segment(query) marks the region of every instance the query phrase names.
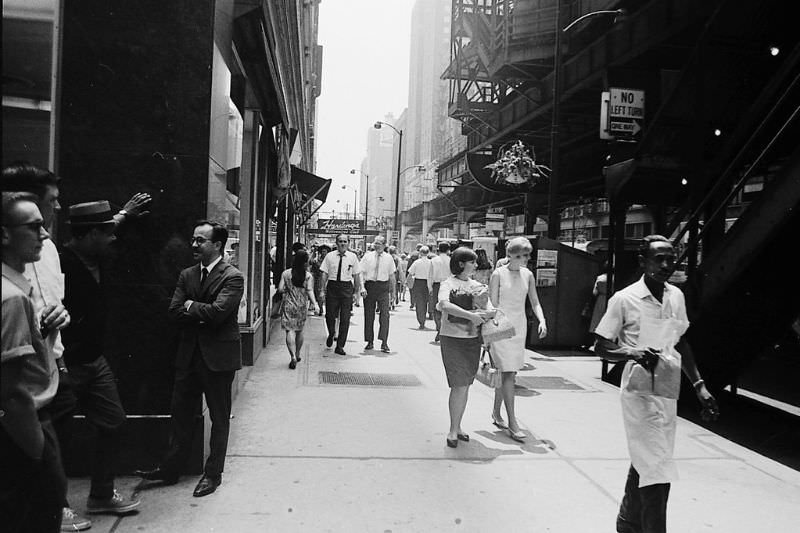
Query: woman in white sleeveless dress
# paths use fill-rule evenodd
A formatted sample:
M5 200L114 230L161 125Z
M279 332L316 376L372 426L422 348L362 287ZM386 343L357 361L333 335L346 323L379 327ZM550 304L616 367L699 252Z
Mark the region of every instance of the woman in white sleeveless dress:
M527 238L521 237L509 240L507 244L506 257L510 260L507 264L496 269L492 275L489 287L490 299L494 307L502 311L514 326L516 334L512 338L492 343L490 347L490 352L495 365L502 374L502 386L496 389L492 419L493 424L501 429L508 429L510 437L521 443L528 434L521 431L515 416L514 405L516 372L524 367L525 346L527 334L527 320L525 310L525 299L529 299L538 322L538 334L540 339L548 334L545 319L538 297L534 275L526 266L533 248ZM505 403L508 420L507 425L501 416L501 405Z

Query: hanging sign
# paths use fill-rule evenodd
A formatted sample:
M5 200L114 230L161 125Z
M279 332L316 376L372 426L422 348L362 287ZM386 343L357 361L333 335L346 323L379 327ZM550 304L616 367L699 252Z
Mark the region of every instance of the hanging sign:
M609 92L609 98L607 106L608 125L607 130L610 135L616 138L631 139L637 137L644 127L645 91L640 89L620 88L610 87Z
M338 234L364 234L364 221L359 219L326 219L320 218L317 222L317 227L315 233Z

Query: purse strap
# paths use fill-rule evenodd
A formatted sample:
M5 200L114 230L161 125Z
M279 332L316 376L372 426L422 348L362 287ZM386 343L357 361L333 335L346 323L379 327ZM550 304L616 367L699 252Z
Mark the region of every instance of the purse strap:
M496 367L492 357L491 352L490 346L486 346L485 348L486 354L487 354L489 359L490 367L495 369L498 367Z

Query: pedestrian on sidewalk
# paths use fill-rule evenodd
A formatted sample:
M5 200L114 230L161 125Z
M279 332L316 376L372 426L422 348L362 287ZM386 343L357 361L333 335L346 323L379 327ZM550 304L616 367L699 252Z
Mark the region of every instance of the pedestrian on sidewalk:
M152 470L136 472L143 479L162 481L166 484L176 484L192 443L196 422L197 408L204 394L211 420L210 453L205 465L203 475L194 489L193 497L201 497L213 493L222 482L229 433L232 385L235 374L241 367L241 345L237 314L244 288L244 277L240 271L222 260L222 255L228 236L228 229L216 222L204 220L197 223L191 241L193 256L198 263L181 271L169 308L169 317L182 330L176 360L176 371L172 397L169 447L159 466Z
M426 245L420 248L419 256L409 268L408 275L414 280L411 287L412 297L412 303L415 307L416 315L420 330L424 330L428 312L429 289L428 282L428 278L430 274L430 260L428 257L429 249Z
M360 271L364 281L361 293L364 300L364 338L366 342L365 350L374 350L374 322L376 305L379 313L379 330L378 337L381 342L381 351L389 354L388 338L390 317L389 311L392 300L396 277L395 263L391 255L385 252L385 236L376 236L373 243L374 251L366 253L359 266Z
M331 251L331 247L326 244L322 244L317 249L317 253L311 262L311 272L314 278L314 292L318 307L317 315L320 316L323 314L324 303L321 295L324 293L323 276L321 266L327 254Z
M596 342L595 351L600 357L614 362L627 361L621 380L621 405L631 461L623 499L617 516L616 529L617 533L665 533L667 501L671 482L677 479L677 469L673 459L681 369L687 375L703 408L702 415L705 420L716 419L719 411L715 399L708 391L698 371L692 350L683 336L689 326L684 296L680 289L666 282L675 270L675 252L669 240L661 235L650 235L643 239L638 252L639 265L645 270L642 278L612 295L606 312L595 330Z
M473 310L474 302L472 295L479 290L485 290L485 286L470 278L475 268L476 254L468 248L460 247L455 250L450 259L451 276L441 283L438 295L438 306L442 314L442 327L440 335L442 358L450 390L449 401L450 426L446 439L447 447L456 448L459 440L469 441L469 435L460 427L467 402L469 389L473 382L478 369L481 350L481 340L478 328L487 320L494 317L494 311L487 310L486 306Z
M0 514L4 531L45 533L59 531L62 514L62 505L66 489L58 442L47 406L55 396L59 380L59 372L52 352L41 334L42 326L35 310L32 285L24 275L25 265L40 260L44 241L49 238L42 215L37 206L37 197L30 193L2 192L2 324L0 366L0 467L2 474L2 489L0 493Z
M391 291L392 295L390 309L393 311L399 303L399 290L398 275L399 265L400 259L395 246L389 246L387 250L394 263L395 270L394 283L392 284Z
M331 347L336 338L336 347L334 352L339 355L346 355L344 348L348 335L354 297L356 290L361 288L360 281L359 260L355 253L348 250L349 242L348 235L341 234L336 237L337 251L327 254L322 266L324 290L322 296L325 301L328 336L326 340L326 346ZM337 317L339 322L339 329L337 335L336 326Z
M281 317L281 326L286 332L286 342L291 358L289 369L295 369L297 362L301 361L301 351L304 340L303 333L310 301L314 305L314 310L318 310L318 304L314 294L313 277L311 273L307 271L308 261L307 251L301 250L294 254L292 268L285 270L282 274L278 289L283 293Z
M408 264L407 256L404 252L400 257L400 259L397 265L397 292L399 301L405 301L405 296L407 276Z
M409 294L410 310L415 310L414 299L414 295L413 286L414 280L413 276L407 275L413 265L414 262L419 259L419 251L415 250L410 253L407 264L406 273L406 285L409 290Z
M480 248L475 250L477 257L476 268L473 279L488 286L491 275L493 270L493 266L487 256L486 250Z
M505 315L514 326L515 335L511 338L491 343L489 348L496 367L502 374L502 386L495 389L492 423L500 429L507 429L511 438L516 441L523 442L527 434L521 430L515 415L515 383L516 373L523 368L524 364L527 333L526 300L529 300L538 322L538 335L540 339L547 335L547 328L542 307L539 302L534 275L526 266L532 252L532 246L527 238L519 237L508 241L506 247L506 255L509 259L508 264L495 270L490 279L489 290L490 299L494 307ZM505 402L508 424L502 419L501 408Z
M73 205L69 207L70 241L59 251L65 282L64 303L72 318L71 326L62 331L64 358L68 372L70 386L68 390L60 390L52 406L61 445L66 452L71 435L71 420L75 404L78 410L95 429L95 437L90 492L87 501L87 512L125 514L137 508L141 502L135 498L125 498L115 490L115 464L126 416L118 391L117 380L105 356L106 306L106 263L111 254L118 221L107 201L95 201Z
M429 300L429 308L434 319L437 333L433 342L440 342L441 317L441 313L437 308L438 294L441 283L451 275L449 263L450 263L450 245L446 242L441 242L438 246L438 255L431 260L428 278Z

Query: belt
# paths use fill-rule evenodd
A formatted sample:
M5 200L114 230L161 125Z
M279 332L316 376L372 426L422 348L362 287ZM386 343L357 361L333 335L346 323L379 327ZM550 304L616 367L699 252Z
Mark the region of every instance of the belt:
M388 280L366 280L365 283L387 283L390 281Z

